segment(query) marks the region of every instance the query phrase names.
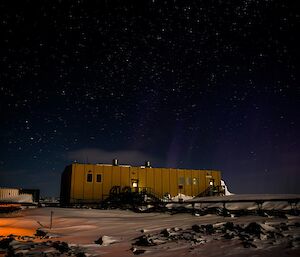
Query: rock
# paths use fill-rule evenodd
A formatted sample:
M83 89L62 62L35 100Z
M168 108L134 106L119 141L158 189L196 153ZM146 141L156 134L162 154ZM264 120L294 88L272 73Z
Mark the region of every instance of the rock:
M258 238L261 232L262 234L262 229L261 225L255 222L251 222L253 223L250 223L246 226L244 230L245 232L250 234L255 235L256 235Z
M259 237L260 240L267 240L268 238L269 237L265 234L260 234Z
M99 237L98 239L94 241L97 245L98 244L102 245L103 243L102 237Z
M249 240L250 239L250 235L244 232L240 232L238 235L241 241L242 240Z
M44 229L40 228L36 230L36 232L35 236L44 237L48 234L47 233Z
M148 235L144 235L139 237L138 237L136 242L135 243L136 245L141 246L152 246L156 244L154 243L153 242L153 238L152 238Z
M20 242L16 240L13 239L9 244L10 247L14 247L15 246L20 245Z
M242 243L245 248L251 248L249 247L257 248L257 246L253 243L249 241L243 241Z
M192 226L192 230L198 233L202 232L202 230L200 226L196 224Z
M225 233L223 237L226 239L231 239L235 237L235 234L231 232L229 233Z
M112 238L112 237L107 236L103 236L98 239L99 240L93 241L97 244L99 244L103 246L107 246L114 243L118 242L118 240Z
M234 226L233 222L226 222L223 226L225 231L228 230L233 231L234 230Z
M299 248L300 246L300 237L298 236L291 241L290 242L290 247L295 248Z
M163 230L162 230L160 234L161 234L166 237L169 237L171 233L171 230L169 229L165 229Z
M281 231L285 231L289 230L289 226L285 223L280 223L279 228Z
M52 253L57 255L58 253L59 255L59 251L56 249L52 247L49 248L45 250L43 250L43 252L48 254L51 253L52 255Z
M21 256L25 255L30 251L28 249L24 250L23 249L19 249L14 251L14 256Z
M175 229L165 229L161 231L160 234L165 237L173 239L179 236L180 233L176 231L180 231L178 230L175 231Z
M75 256L78 257L86 257L86 254L83 252L78 252L78 254L77 252Z
M70 249L67 243L65 242L55 241L54 243L53 241L52 247L53 247L59 251L61 253L68 252Z
M32 248L32 245L30 244L26 244L20 243L18 244L12 245L11 248L15 250L28 250Z
M0 241L0 248L5 249L6 249L10 246L9 245L13 240L13 238L5 238L1 240Z
M182 239L189 241L193 239L193 235L192 235L189 233L183 233L182 235Z
M202 228L204 228L205 232L209 234L211 234L215 232L215 230L212 224L206 224L208 225L203 225Z
M206 240L200 237L196 238L195 237L192 241L197 244L202 244L206 243Z

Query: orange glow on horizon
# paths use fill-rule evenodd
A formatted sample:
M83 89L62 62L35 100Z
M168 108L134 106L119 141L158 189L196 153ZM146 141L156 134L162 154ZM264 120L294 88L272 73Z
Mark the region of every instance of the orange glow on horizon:
M8 227L0 227L0 235L3 236L7 236L13 234L13 235L22 236L33 236L35 234L35 230L33 229L22 228Z

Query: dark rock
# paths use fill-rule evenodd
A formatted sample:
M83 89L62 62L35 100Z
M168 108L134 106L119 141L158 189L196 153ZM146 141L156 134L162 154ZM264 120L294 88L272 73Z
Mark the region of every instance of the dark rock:
M271 238L276 240L284 237L284 235L282 233L278 232L268 232L267 234L268 238Z
M52 247L53 247L59 251L61 253L68 252L70 249L67 243L65 242L55 241L54 243L53 241Z
M261 232L262 234L262 229L261 225L255 222L251 222L253 223L249 223L244 230L247 233L258 236L260 235Z
M1 240L0 241L0 248L5 249L7 249L8 248L11 241L13 241L13 238L11 237L9 238L5 238Z
M162 230L160 234L161 234L166 237L169 237L171 233L170 229L166 229Z
M189 233L183 233L182 235L182 239L189 241L193 239L193 235L192 235Z
M233 231L234 230L234 226L233 222L228 222L224 224L224 230L228 230Z
M19 243L20 244L16 244L10 247L13 249L16 250L28 250L32 248L33 247L29 244L25 244Z
M30 253L28 253L24 256L36 257L39 257L44 256L43 250L41 249L42 250L30 251ZM14 256L16 255L12 255L10 256Z
M78 252L78 254L77 252L75 256L78 257L86 257L86 254L83 252Z
M231 239L235 237L234 233L225 233L223 237L226 239Z
M242 240L249 240L250 239L250 235L244 232L239 233L238 235L241 241Z
M209 234L211 234L215 232L215 230L212 224L206 224L208 225L203 225L202 228L204 228L205 232Z
M294 225L296 227L300 227L300 222L295 222Z
M102 237L99 237L99 239L94 241L97 245L98 244L102 245L103 244L103 240Z
M196 224L192 226L192 230L198 233L202 232L202 230L200 226Z
M201 244L206 243L206 240L200 237L196 238L195 237L192 241L197 244Z
M148 235L145 235L138 237L136 242L135 243L136 245L141 246L153 246L156 244L153 242L153 238L152 238Z
M249 241L243 241L242 243L245 248L251 248L249 247L257 248L257 246L253 243Z
M47 235L47 232L45 231L41 228L40 228L36 230L36 232L35 236L44 237Z
M285 223L280 223L279 227L281 231L287 231L289 228L289 226Z

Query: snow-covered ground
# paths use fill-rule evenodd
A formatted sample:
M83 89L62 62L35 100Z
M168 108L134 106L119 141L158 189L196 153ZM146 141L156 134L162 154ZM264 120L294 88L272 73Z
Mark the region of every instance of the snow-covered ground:
M37 229L41 228L48 233L46 239L36 238L30 239L37 242L50 240L67 242L70 247L78 247L89 256L134 256L134 255L163 257L172 256L267 256L300 256L300 226L300 216L284 215L280 217L271 216L265 217L252 215L237 217L227 217L212 215L197 216L186 213L172 215L165 213L136 213L124 210L109 210L49 208L26 209L16 214L0 216L0 235L5 236L11 234L33 236ZM53 212L52 229L49 229L51 212ZM280 205L286 209L290 206L287 203ZM15 248L20 247L17 242L12 242Z

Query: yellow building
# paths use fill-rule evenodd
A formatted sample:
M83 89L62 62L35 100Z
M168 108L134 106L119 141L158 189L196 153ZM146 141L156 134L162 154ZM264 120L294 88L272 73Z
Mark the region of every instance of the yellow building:
M105 200L109 195L112 188L129 189L134 192L140 192L144 190L151 192L160 198L162 198L166 195L173 197L179 194L183 194L189 196L196 196L213 188L221 188L221 175L220 171L212 170L195 170L185 169L163 168L152 168L148 161L145 166L135 167L124 165L118 165L116 160L113 165L103 164L72 164L66 167L61 178L61 203L64 205L80 203L96 203Z

